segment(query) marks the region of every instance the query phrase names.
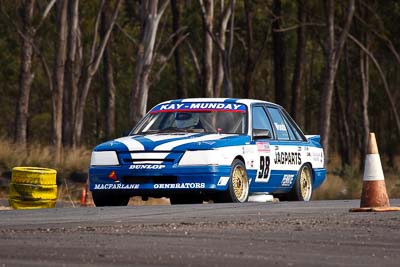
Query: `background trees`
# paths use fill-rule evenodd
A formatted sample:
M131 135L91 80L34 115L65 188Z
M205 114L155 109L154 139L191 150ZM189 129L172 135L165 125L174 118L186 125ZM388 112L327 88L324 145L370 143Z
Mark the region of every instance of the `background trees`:
M91 146L104 139L114 137L131 128L150 107L163 100L184 97L250 97L281 103L307 132L321 134L323 143L330 155L339 153L344 164L355 164L364 156L365 133L371 130L377 133L381 153L387 155L390 163L399 151L400 124L398 105L400 95L399 84L400 44L399 38L400 28L396 26L400 11L400 2L393 0L385 1L384 5L376 0L297 1L281 0L161 0L157 1L123 0L97 1L31 0L1 1L0 26L0 111L3 115L0 119L1 135L20 143L54 143L55 156L62 157L63 147Z

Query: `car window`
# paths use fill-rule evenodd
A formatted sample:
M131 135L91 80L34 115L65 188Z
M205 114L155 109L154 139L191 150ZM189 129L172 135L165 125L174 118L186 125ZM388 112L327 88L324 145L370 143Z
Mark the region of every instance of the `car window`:
M273 134L273 128L267 114L262 106L254 106L252 110L252 117L253 129L260 129L269 130L272 136Z
M285 110L281 110L283 111L284 118L286 122L287 122L294 134L296 138L294 139L299 140L306 141L306 139L304 135L300 129L294 121L290 116Z
M290 140L288 131L284 120L281 114L277 108L268 107L268 110L270 114L276 130L277 134L277 139L282 140Z
M290 140L298 140L295 135L292 129L292 128L288 122L285 117L283 117L284 119L285 124L289 134Z
M286 116L282 117L284 118L289 134L291 140L295 140L299 141L302 140L301 136L299 134L287 118Z

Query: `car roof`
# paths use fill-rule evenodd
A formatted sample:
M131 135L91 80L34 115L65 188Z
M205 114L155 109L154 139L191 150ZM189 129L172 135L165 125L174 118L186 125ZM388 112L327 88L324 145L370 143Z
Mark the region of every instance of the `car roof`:
M252 99L232 98L187 98L183 99L178 99L165 101L159 104L177 103L188 102L211 102L232 103L237 103L244 104L248 106L252 104L258 103L274 105L274 106L281 107L281 106L275 103L270 102L262 100Z

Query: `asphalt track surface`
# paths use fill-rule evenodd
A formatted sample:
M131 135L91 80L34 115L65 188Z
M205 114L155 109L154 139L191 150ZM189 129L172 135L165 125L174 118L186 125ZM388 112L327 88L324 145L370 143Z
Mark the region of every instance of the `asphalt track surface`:
M348 209L359 206L359 200L340 201L329 201L262 203L183 205L175 206L141 206L94 208L62 208L35 210L0 210L0 266L245 266L400 266L400 212L383 212L351 213ZM400 206L400 200L391 200L391 206Z

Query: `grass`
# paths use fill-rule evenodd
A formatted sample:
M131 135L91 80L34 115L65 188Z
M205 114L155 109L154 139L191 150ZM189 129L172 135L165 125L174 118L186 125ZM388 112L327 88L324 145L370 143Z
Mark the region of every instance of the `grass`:
M78 174L83 175L87 175L87 171L90 161L91 151L83 147L76 149L65 149L63 152L63 156L61 162L56 162L54 159L53 152L50 146L46 146L38 144L30 144L26 149L25 147L11 142L3 138L4 139L0 139L0 197L4 198L8 196L8 181L11 176L12 167L22 166L51 168L57 170L57 183L59 186L59 196L61 199L74 200L79 199L84 184L80 183L77 183L70 179L73 176Z
M340 163L340 158L337 156L333 156L328 168L327 178L320 188L319 188L314 192L313 199L317 200L326 199L357 199L361 196L363 176L363 172L357 168L358 164L354 164L357 166L346 166L342 167ZM386 188L389 198L400 198L400 172L398 168L391 168L385 164L388 161L383 157L381 157L383 172L384 170ZM400 161L400 157L395 160L396 162L395 166L399 166Z
M91 151L83 147L76 149L65 149L63 152L63 157L60 163L55 162L51 146L46 146L37 144L29 145L26 149L25 147L8 141L4 139L0 139L0 172L11 171L14 166L31 166L52 168L57 169L60 173L79 172L87 172L90 160Z
M59 185L58 199L68 201L78 206L82 191L85 186L84 181L90 161L91 150L84 147L76 149L64 149L61 163L55 162L51 147L37 144L31 144L26 148L13 143L5 139L0 139L0 198L8 198L8 180L11 176L11 171L13 167L20 166L28 166L52 168L57 170L57 182ZM327 178L323 185L314 192L313 200L332 199L355 199L359 198L361 194L363 173L357 167L351 166L342 167L338 156L333 156L329 165ZM400 170L397 168L390 168L385 164L386 160L382 158L384 174L388 194L390 198L400 198ZM132 198L130 203L135 205L162 204L166 203L166 199L154 199L151 201L145 202L138 198ZM399 166L400 161L400 157L396 159L395 166ZM80 177L80 183L73 177ZM90 201L88 205L93 205ZM91 202L90 194L89 199Z

